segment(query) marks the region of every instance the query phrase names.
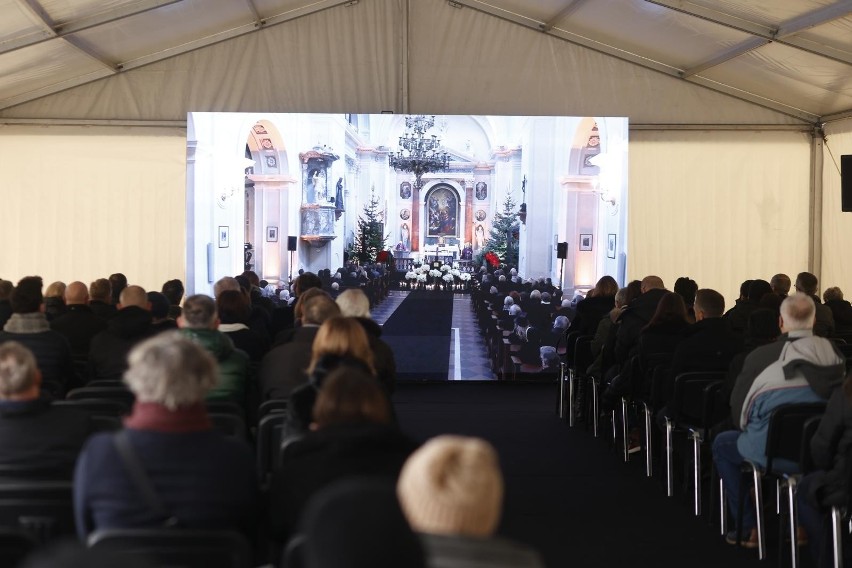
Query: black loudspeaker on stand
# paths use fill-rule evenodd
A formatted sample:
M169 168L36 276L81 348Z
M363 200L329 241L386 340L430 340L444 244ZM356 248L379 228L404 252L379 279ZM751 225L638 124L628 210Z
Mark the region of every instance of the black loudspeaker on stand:
M841 155L841 208L842 212L852 212L852 155Z
M564 287L563 286L563 278L564 264L566 257L567 259L568 243L566 242L558 242L557 245L557 258L560 259L560 280L559 278L560 288Z
M290 252L289 275L289 280L292 284L293 260L294 253L297 249L297 236L288 236L288 251Z

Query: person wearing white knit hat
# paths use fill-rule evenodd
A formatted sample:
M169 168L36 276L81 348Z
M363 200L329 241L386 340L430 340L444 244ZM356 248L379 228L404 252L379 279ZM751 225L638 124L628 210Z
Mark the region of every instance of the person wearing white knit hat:
M494 536L501 515L504 487L497 454L488 442L475 438L445 435L431 439L409 457L402 469L397 485L397 493L403 513L414 531L419 533L427 553L427 561L430 568L460 568L464 566L486 566L494 568L539 568L545 566L538 554L532 549Z

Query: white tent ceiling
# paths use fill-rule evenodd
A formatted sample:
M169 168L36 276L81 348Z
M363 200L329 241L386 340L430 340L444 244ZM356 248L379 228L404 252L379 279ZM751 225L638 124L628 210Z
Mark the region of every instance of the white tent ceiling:
M852 116L852 0L472 0L449 0L446 4L463 12L485 13L687 83L695 84L777 111L804 123L822 122ZM290 21L325 11L340 11L357 4L381 3L373 0L0 0L0 116L38 118L39 107L25 104L82 85L108 80L142 67L200 50ZM410 36L397 13L378 23L378 32L391 35L402 59L416 57ZM408 14L425 5L426 0L384 0L382 6ZM376 60L386 56L387 41L365 48ZM407 112L410 102L405 96L391 105L396 112ZM328 30L325 42L334 43L337 32ZM417 83L407 77L403 83Z

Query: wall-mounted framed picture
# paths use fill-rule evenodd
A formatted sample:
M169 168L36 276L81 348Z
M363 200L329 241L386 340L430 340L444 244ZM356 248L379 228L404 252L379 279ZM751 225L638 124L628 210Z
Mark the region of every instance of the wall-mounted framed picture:
M278 226L268 226L266 229L266 242L278 242Z
M229 248L229 226L218 226L218 248Z
M580 234L579 239L579 251L593 251L593 234Z
M616 241L617 237L616 234L608 234L607 249L607 257L611 259L616 259Z

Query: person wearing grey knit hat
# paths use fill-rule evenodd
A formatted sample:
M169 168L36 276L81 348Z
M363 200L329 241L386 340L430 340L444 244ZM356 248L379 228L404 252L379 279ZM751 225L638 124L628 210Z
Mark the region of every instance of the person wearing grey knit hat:
M402 469L397 484L397 494L402 510L412 529L419 534L427 554L427 563L430 568L460 568L468 566L488 566L492 568L542 568L544 564L538 554L528 547L494 536L501 514L504 486L496 450L487 442L478 438L444 435L431 439L409 457Z

